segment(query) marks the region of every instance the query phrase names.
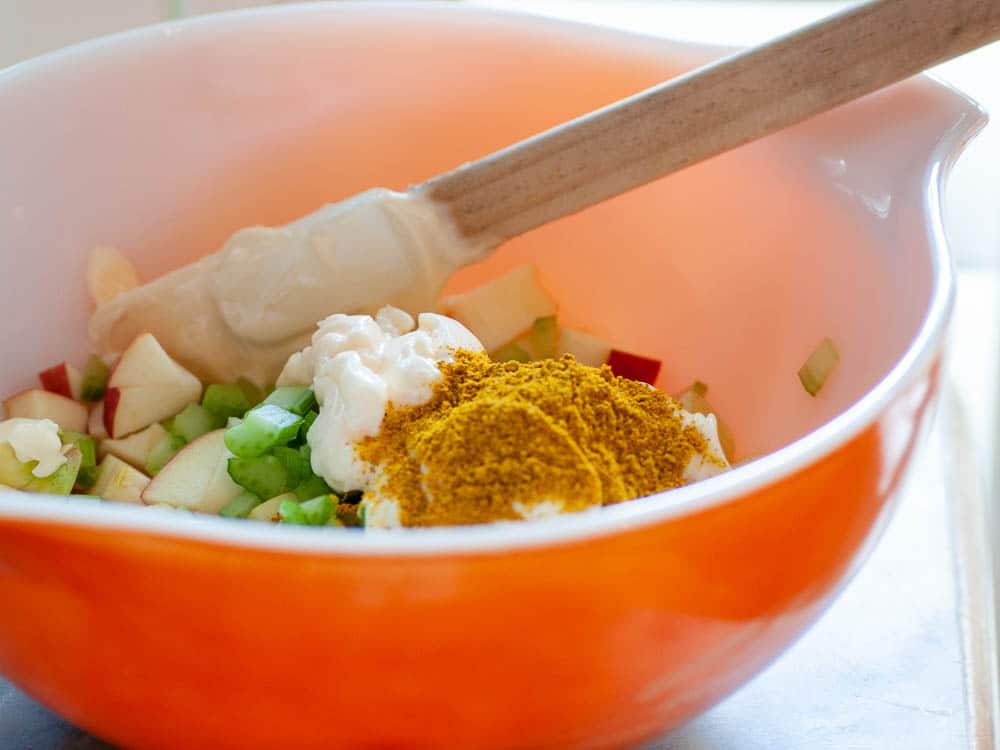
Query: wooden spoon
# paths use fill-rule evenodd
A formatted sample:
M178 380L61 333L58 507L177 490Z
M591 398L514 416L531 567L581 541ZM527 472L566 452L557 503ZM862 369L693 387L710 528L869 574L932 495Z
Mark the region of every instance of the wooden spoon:
M1000 0L875 0L822 20L792 33L703 67L434 178L414 188L447 205L463 235L507 239L843 104L1000 38Z

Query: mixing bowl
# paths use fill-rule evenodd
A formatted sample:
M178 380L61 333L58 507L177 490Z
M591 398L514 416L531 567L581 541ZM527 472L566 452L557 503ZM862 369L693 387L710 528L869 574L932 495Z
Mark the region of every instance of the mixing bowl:
M566 320L665 362L659 386L672 392L699 378L736 436L739 467L720 477L592 514L528 524L377 533L284 527L37 496L0 494L0 672L65 718L118 745L137 748L599 748L632 745L662 733L723 698L770 662L816 619L860 563L884 524L939 387L941 343L954 289L938 205L946 166L985 118L971 102L929 79L916 79L522 237L451 282L459 291L528 259L537 263ZM238 226L281 223L375 184L401 188L710 60L722 51L568 23L451 4L345 4L257 10L138 30L30 61L0 73L0 394L32 386L43 367L87 353L84 262L91 246L110 243L126 250L147 280L216 248ZM796 371L823 336L835 341L842 360L816 398L802 390Z

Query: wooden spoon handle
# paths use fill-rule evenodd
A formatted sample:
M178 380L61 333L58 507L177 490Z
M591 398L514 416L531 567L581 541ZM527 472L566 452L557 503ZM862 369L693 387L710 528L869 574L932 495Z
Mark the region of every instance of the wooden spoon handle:
M876 0L838 14L771 42L725 58L429 180L417 189L446 204L464 236L502 241L827 110L915 74L935 64L974 49L1000 37L1000 0Z

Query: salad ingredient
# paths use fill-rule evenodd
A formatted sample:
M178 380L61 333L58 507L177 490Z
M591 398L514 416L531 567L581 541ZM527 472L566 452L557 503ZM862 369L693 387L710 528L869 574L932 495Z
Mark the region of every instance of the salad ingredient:
M264 400L263 404L276 406L303 417L318 404L313 392L310 388L298 386L283 386L275 389Z
M0 422L0 447L6 446L16 462L24 466L34 461L33 465L24 470L30 477L43 478L51 475L67 462L58 426L54 421L47 419L36 419L16 417ZM10 481L0 478L0 482L9 486L20 487ZM23 483L31 482L30 478Z
M272 454L247 458L233 457L228 460L228 472L233 481L244 489L260 497L273 497L289 491L288 474L282 461Z
M154 476L186 445L186 441L181 436L173 434L164 429L164 434L150 451L141 465L150 476Z
M0 443L0 485L31 493L43 493L61 495L69 495L73 489L80 467L82 456L79 450L72 446L68 447L64 454L66 460L53 471L45 476L38 476L34 473L37 468L33 461L23 462L19 461L10 443Z
M146 333L137 337L125 350L110 373L104 400L104 425L111 438L118 438L147 427L151 424L176 414L188 404L200 401L202 390L201 381L169 356L154 336Z
M289 493L274 497L262 503L254 508L247 517L251 520L270 522L279 522L281 519L279 511L281 505L286 501L297 499L293 494Z
M565 512L620 502L681 485L729 468L714 436L714 420L685 414L666 394L635 381L615 376L608 367L596 369L580 365L572 357L528 363L495 363L482 353L458 351L452 361L439 364L442 375L427 403L409 407L390 404L380 430L357 444L358 456L377 471L364 501L366 524L415 526L477 523L524 518L538 506Z
M103 400L93 405L90 410L87 422L87 432L92 436L102 439L109 437L107 431L104 425L104 405Z
M806 391L812 396L816 396L839 361L839 352L830 338L824 338L819 343L798 372L799 379Z
M614 374L623 377L653 385L657 379L662 363L658 360L633 354L616 349L611 349L607 362Z
M232 453L239 457L248 458L261 456L276 446L287 444L297 437L303 418L274 404L265 403L248 411L240 422L225 430L225 444Z
M595 367L600 367L607 363L612 350L612 345L599 338L588 333L564 326L560 331L557 354L572 354L580 364Z
M224 443L225 431L220 429L204 435L183 447L153 478L143 492L142 499L147 505L160 503L195 511L216 514L244 489L231 480L227 468L227 462L231 456Z
M283 500L279 506L278 512L281 522L300 525L319 526L327 525L332 519L335 525L340 525L334 517L334 512L337 502L336 496L323 495L300 502L289 499Z
M207 433L225 426L226 420L198 404L191 403L187 405L184 409L173 417L171 432L183 438L186 442L190 442Z
M114 455L108 453L102 460L98 468L96 480L90 491L95 495L106 500L142 504L142 494L150 482L150 478Z
M263 500L249 492L242 492L226 504L219 512L220 516L231 518L246 518L252 510L261 504Z
M448 297L441 301L446 314L454 318L475 334L487 351L497 350L531 329L535 320L556 315L557 306L555 300L541 285L535 265L528 264L517 267L483 285L465 293Z
M60 437L64 447L71 445L80 450L82 458L81 463L81 467L94 467L96 464L97 452L97 443L95 439L87 435L81 433L69 431L60 431Z
M312 469L336 491L343 492L364 486L369 469L355 455L355 442L378 432L389 402L398 407L419 404L430 398L435 383L442 377L438 362L450 360L455 349L482 350L479 341L459 322L433 313L421 313L415 330L413 318L398 308L384 307L375 316L338 314L321 321L310 346L290 358L278 381L279 385L313 385L316 397L322 408L309 433Z
M79 399L86 402L97 402L103 398L110 372L108 365L99 357L95 355L90 355L84 367L82 376L81 389Z
M7 418L21 418L35 420L50 420L63 429L82 433L87 430L88 413L87 408L82 404L64 396L40 389L31 389L14 395L3 402L4 408Z
M240 417L256 403L251 401L243 387L238 384L211 384L206 387L202 402L202 406L209 411L225 419L232 417Z
M137 469L144 468L152 452L161 441L169 436L166 430L158 423L154 423L148 427L127 437L118 439L105 439L100 442L99 452L102 458L110 454L130 464Z
M95 248L89 256L86 272L86 278L89 294L94 305L99 307L109 302L119 295L138 286L138 280L133 264L117 248L104 246Z
M82 375L76 368L66 362L62 362L40 372L38 376L43 389L70 399L81 400Z
M316 323L335 309L353 313L389 304L412 310L433 309L445 280L458 268L481 258L495 243L487 237L472 241L459 234L443 207L424 195L373 189L279 228L255 227L236 232L218 252L138 288L120 294L96 310L90 321L90 334L100 353L119 351L140 332L152 332L178 360L208 382L230 382L242 374L259 384L273 382L289 355L305 346Z
M720 445L728 460L732 463L735 453L735 442L732 432L726 423L720 418L707 399L708 385L696 380L692 385L682 391L674 397L684 410L692 414L697 413L707 416L715 415L717 432Z

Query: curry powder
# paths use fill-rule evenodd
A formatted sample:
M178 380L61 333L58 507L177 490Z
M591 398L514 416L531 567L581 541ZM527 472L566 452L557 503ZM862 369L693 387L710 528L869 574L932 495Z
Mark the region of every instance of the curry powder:
M683 485L683 471L693 454L707 452L706 440L695 427L683 424L676 401L647 384L615 376L607 366L598 369L579 364L571 355L535 362L493 362L486 354L458 350L453 361L439 364L442 375L427 403L412 407L389 406L378 434L356 444L359 457L377 468L375 492L398 502L403 526L450 525L521 519L547 501L558 503L566 512L621 502Z

